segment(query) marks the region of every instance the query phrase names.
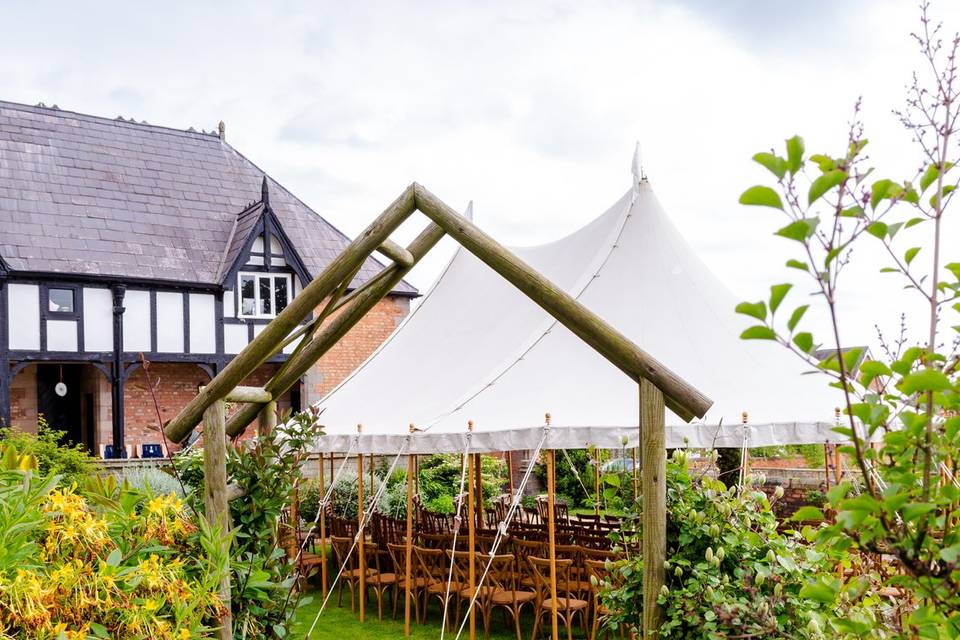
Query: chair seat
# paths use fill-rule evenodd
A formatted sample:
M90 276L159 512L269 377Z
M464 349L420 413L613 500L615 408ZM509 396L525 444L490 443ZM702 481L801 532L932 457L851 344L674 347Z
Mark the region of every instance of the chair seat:
M428 592L432 594L442 594L446 592L447 588L447 582L432 582L427 588ZM465 589L463 584L454 581L450 583L450 595L455 594Z
M379 585L391 585L397 582L397 578L396 574L392 573L380 573L376 575L370 581Z
M342 576L347 579L359 579L361 572L359 569L353 569L351 570L343 570ZM373 578L377 575L377 571L373 569L366 569L366 578L369 579Z
M491 599L491 603L499 605L504 604L511 604L515 601L519 604L529 602L536 599L536 594L532 592L519 590L517 591L506 591L500 590L495 593Z
M428 586L429 582L424 578L421 577L417 578L411 578L411 588L423 588ZM401 577L398 582L400 588L406 588L406 579L403 577Z
M558 609L566 611L571 610L575 611L587 608L589 604L586 600L571 598L562 598L557 598ZM541 608L548 610L552 610L553 599L547 597L541 605Z

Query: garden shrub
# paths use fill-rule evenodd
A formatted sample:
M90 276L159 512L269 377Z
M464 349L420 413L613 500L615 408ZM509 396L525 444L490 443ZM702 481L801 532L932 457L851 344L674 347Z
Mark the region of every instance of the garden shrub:
M81 445L66 445L66 432L57 430L49 426L42 415L38 417L36 435L13 428L0 428L0 441L8 443L23 454L35 456L39 470L40 475L47 476L55 474L61 476L64 484L78 483L97 469L97 460Z
M224 607L217 594L225 558L218 554L220 533L205 528L177 497L109 485L112 491L95 504L75 492L73 486L58 486L59 478L30 471L0 470L0 637L14 639L58 640L79 638L176 639L212 637Z
M678 452L668 464L667 485L668 528L666 582L658 601L665 609L665 620L658 637L681 639L702 638L711 640L752 637L789 638L822 638L826 632L837 633L838 612L842 612L848 623L867 633L878 622L870 615L868 605L876 604L872 599L862 600L863 583L849 583L840 597L821 598L813 582L817 576L830 576L834 566L820 553L805 544L799 534L778 532L778 522L764 493L749 486L741 490L725 487L722 483L705 475L691 476L684 452ZM612 612L607 622L610 627L640 630L642 619L642 560L637 552L643 532L614 535L618 544L632 553L612 566L614 579L602 589L603 602ZM639 509L631 515L624 532L640 527ZM861 598L857 607L847 604Z
M160 494L173 494L180 498L185 497L184 487L180 483L172 474L161 468L153 466L132 466L119 471L114 475L120 483L125 482L132 488Z
M425 507L430 511L449 515L455 513L455 499L460 486L462 470L461 456L457 454L436 454L421 459L419 466L419 484L420 496ZM486 455L482 457L481 469L484 504L488 504L491 498L501 494L506 480L504 463L501 459ZM463 490L467 491L466 483Z

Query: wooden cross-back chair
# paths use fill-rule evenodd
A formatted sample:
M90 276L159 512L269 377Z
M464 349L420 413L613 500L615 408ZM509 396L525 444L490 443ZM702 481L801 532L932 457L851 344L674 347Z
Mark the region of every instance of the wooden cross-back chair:
M509 613L517 640L521 640L520 615L522 608L529 603L532 607L536 599L536 592L531 589L521 589L518 584L515 557L511 554L498 554L492 557L486 554L477 554L478 559L483 562L482 567L490 562L490 568L483 588L479 594L485 634L485 638L489 637L490 620L495 609L501 609L506 617Z
M354 591L359 591L361 572L359 568L359 559L355 549L351 553L351 548L353 544L353 538L334 536L330 538L338 568L345 567L339 577L338 606L342 606L342 598L344 587L349 588L350 594L351 612L355 611ZM371 578L376 574L376 570L367 565L365 572L365 585L369 588L371 584ZM366 593L358 593L358 598L366 598Z
M395 585L393 604L393 618L397 618L398 605L401 597L405 597L407 568L406 557L406 545L399 543L387 543L387 547L397 579ZM423 595L428 583L426 579L418 575L416 569L416 556L411 552L410 590L411 594L411 602L413 609L413 619L419 622L419 600Z
M447 582L449 574L447 562L447 552L443 549L414 546L413 550L417 562L418 578L423 578L425 584L423 598L422 620L425 624L429 601L434 598L440 601L441 609L449 605L451 600L455 598L463 587L459 584L451 583L448 591ZM448 626L450 621L448 617Z
M591 611L590 640L596 640L598 633L599 627L605 616L609 615L609 611L601 602L600 594L604 584L610 585L613 572L607 569L607 560L586 558L584 563L589 581L591 596ZM623 627L620 627L620 636L623 637Z
M555 559L556 573L558 622L566 628L568 640L572 640L574 621L579 617L582 633L587 634L587 616L590 602L578 596L578 585L572 578L573 559ZM551 625L549 618L552 617L553 600L551 596L551 559L531 556L526 559L533 571L536 593L535 619L532 639L536 640L543 627L542 623L544 616L548 617L547 627Z
M387 550L371 542L366 542L364 548L365 560L373 569L368 578L367 587L373 591L377 600L378 610L378 621L382 621L383 600L388 591L393 591L394 612L396 610L396 587L398 579L396 572L391 570L393 566L385 566L388 561L392 564L389 556L383 557Z
M512 545L516 561L515 568L517 575L517 584L523 587L535 587L535 582L527 559L532 556L539 556L544 555L544 543L538 540L532 540L515 537L512 540Z

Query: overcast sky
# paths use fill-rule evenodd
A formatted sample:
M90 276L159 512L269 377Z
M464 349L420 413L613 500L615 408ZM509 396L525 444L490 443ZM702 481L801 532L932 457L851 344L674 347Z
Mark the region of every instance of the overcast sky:
M862 95L873 161L892 177L907 177L919 163L890 109L901 105L904 85L920 61L908 32L918 24L913 0L635 0L631 2L163 2L34 2L5 2L0 10L0 98L114 117L118 115L181 128L215 129L218 120L226 121L228 141L346 233L358 232L413 179L421 182L447 202L462 208L472 198L478 223L507 244L539 243L571 231L602 212L629 188L634 142L640 140L646 173L674 222L712 269L741 298L760 298L781 272L787 242L770 237L777 224L774 214L737 205L739 192L766 177L749 156L800 132L811 149L840 153L855 97ZM867 274L856 274L847 304L856 321L848 330L851 341L870 341L873 321L895 326L892 298L878 291ZM415 284L426 289L446 258L439 254L411 276ZM960 5L942 0L933 9L954 30L960 27Z

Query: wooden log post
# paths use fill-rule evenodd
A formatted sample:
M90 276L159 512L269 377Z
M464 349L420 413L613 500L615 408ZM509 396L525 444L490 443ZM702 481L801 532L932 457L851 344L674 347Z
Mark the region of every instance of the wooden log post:
M548 449L546 453L548 504L548 540L550 568L551 620L552 640L559 640L558 605L556 550L555 513L556 494L555 489L555 453L554 449ZM546 414L546 421L548 428L551 420L550 414Z
M324 453L320 452L318 460L318 488L321 501L319 517L320 544L321 562L321 592L324 599L326 598L328 590L328 565L326 531L326 506L323 502L326 493L325 486Z
M390 293L410 270L395 264L387 267L381 273L384 277L376 277L376 283L368 287L364 286L360 292L336 309L337 313L318 332L311 341L289 360L283 372L266 383L265 389L279 397L300 381L301 377L332 347L384 297ZM408 247L416 263L431 250L445 234L436 224L430 224ZM244 405L227 422L227 433L232 436L239 434L255 417L259 410L257 405Z
M413 531L413 487L415 468L415 457L408 446L406 489L406 520L404 588L405 598L404 612L405 628L405 637L409 639L411 631L411 598ZM409 424L409 431L411 435L415 432L415 425Z
M643 530L642 544L643 572L643 639L652 638L663 622L663 612L657 602L661 588L665 583L666 539L666 477L665 407L663 393L650 381L641 378L640 383L641 475L641 490L643 498L642 524Z
M415 210L415 200L412 184L353 241L308 285L237 355L214 378L198 395L193 398L165 428L166 437L175 442L181 442L200 421L205 410L215 401L223 398L272 354L275 348L336 289Z
M270 435L277 426L277 405L275 400L271 400L263 406L258 417L258 436L264 438Z
M477 455L467 455L468 476L467 480L468 488L468 536L469 558L468 580L470 597L474 598L476 589L475 544L476 514L475 505L476 494L475 487L475 481L478 476L476 466ZM469 612L469 640L476 640L476 606L471 606ZM472 433L474 426L473 421L468 421L468 430Z
M513 285L591 347L633 379L642 378L652 381L665 393L667 406L677 415L687 421L704 415L712 402L691 385L636 345L625 336L506 248L437 198L424 187L414 183L415 206L470 252Z
M364 499L363 466L363 454L357 453L357 462L358 502L357 525L357 548L358 552L359 590L359 618L361 623L364 623L366 591L365 536L363 527ZM357 429L358 433L362 433L362 425L358 424Z
M225 416L225 401L217 400L203 412L204 438L204 500L205 518L208 524L220 531L222 543L221 552L227 556L225 569L220 586L220 595L226 612L220 620L221 624L216 636L222 640L233 640L231 605L231 592L229 558L229 540L230 516L227 492Z

